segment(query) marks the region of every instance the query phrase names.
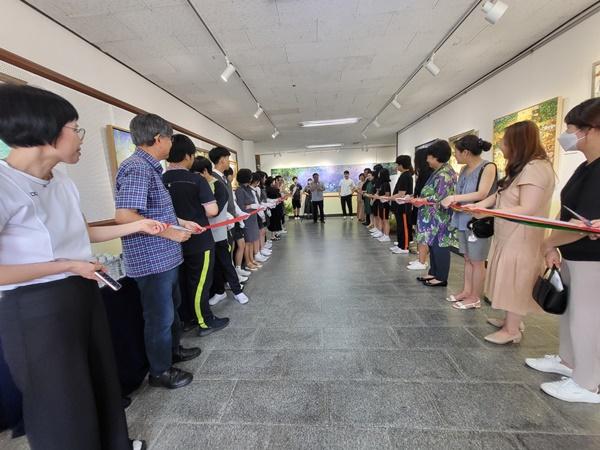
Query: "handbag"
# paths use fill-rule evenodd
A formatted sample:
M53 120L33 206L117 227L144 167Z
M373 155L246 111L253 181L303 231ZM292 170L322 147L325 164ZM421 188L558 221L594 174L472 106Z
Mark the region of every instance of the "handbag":
M470 220L467 224L467 228L472 231L475 237L483 239L492 237L494 233L494 217L485 217L487 218L478 219L474 218ZM482 169L479 174L477 185L477 190L479 190L479 185L481 181L481 178L486 166L489 164L495 164L493 163L486 163ZM488 196L492 194L496 191L496 185L494 184L490 190Z
M534 286L532 295L535 300L545 312L559 315L564 313L567 307L569 291L567 286L563 283L559 268L553 267L546 270L543 276L539 276Z

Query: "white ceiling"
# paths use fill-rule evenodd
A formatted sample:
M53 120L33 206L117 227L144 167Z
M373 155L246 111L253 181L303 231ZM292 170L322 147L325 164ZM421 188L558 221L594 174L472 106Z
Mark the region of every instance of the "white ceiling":
M227 84L219 78L225 66L224 57L186 0L28 0L31 4L164 88L243 139L255 140L258 153L290 150L314 144L363 142L360 132L474 1L470 0L190 0L221 44L241 75L282 134L275 140L271 140L272 127L265 116L254 120L256 105L238 78L234 75ZM396 131L521 51L591 4L595 0L502 0L511 7L496 26L488 25L479 10L475 11L437 53L435 63L443 69L435 79L423 69L399 96L403 107L399 112L391 105L380 117L381 128L370 127L367 144L394 144ZM299 121L338 118L350 116L365 118L358 125L303 129L298 126Z

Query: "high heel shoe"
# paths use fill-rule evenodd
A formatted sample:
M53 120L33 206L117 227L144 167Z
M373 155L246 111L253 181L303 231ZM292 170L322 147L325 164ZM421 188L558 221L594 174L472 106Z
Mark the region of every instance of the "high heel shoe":
M488 318L486 322L497 328L502 328L504 325L504 320L495 318ZM519 326L520 333L525 331L525 326L523 322L521 322Z
M484 337L484 340L491 343L499 345L503 345L511 343L518 344L521 342L522 337L522 333L520 332L516 335L504 337L500 337L505 334L499 331Z

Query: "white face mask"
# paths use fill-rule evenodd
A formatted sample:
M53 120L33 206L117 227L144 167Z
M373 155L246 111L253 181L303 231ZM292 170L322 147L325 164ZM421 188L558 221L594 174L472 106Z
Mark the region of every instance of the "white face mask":
M573 151L579 150L577 148L577 143L584 137L578 138L576 133L569 133L565 131L560 135L558 139L559 143L563 149L568 152Z

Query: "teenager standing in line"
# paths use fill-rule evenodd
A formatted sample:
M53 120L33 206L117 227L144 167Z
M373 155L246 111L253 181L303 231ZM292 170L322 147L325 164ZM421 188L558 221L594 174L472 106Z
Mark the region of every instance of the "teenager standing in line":
M350 174L348 170L344 170L343 177L339 184L340 191L339 192L344 220L345 220L349 217L352 218L353 214L352 197L355 189L355 185L354 181L350 178Z
M410 156L406 155L401 155L396 158L397 169L400 174L392 193L393 202L392 207L396 218L397 236L397 245L390 248L391 251L396 254L409 254L409 245L412 240L412 207L411 203L399 204L394 199L402 198L406 196L412 196L413 192L413 170Z

